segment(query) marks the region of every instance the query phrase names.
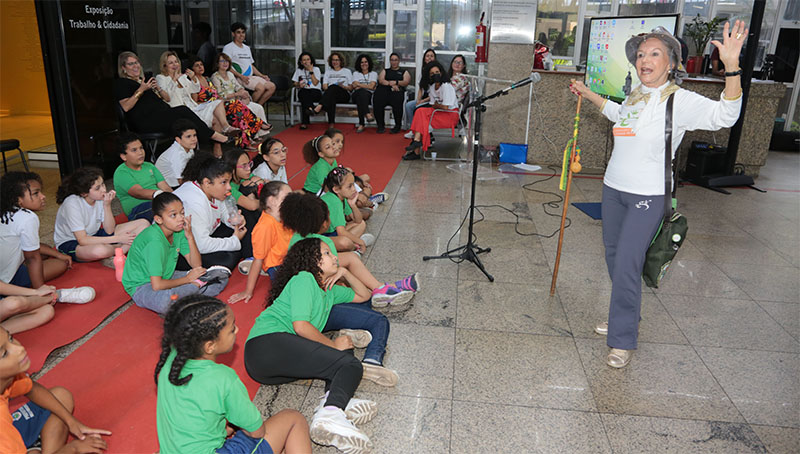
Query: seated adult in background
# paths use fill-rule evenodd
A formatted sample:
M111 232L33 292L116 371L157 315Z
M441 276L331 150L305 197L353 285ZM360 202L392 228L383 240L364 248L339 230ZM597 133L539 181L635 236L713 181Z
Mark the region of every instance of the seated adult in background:
M238 81L231 70L232 62L229 56L223 52L217 55L215 66L217 70L211 76L211 82L220 97L226 101L237 99L247 106L257 118L261 119L263 123L262 128L267 131L272 130L272 125L267 122L264 107L253 101L250 95Z
M463 55L459 54L451 60L449 71L450 83L455 88L456 96L460 109L462 109L470 88L470 84L469 80L464 74L468 74L466 65L466 61ZM464 110L461 111L462 120L464 120Z
M395 124L390 133L395 134L401 130L405 89L410 84L411 78L409 73L406 69L400 68L400 55L394 52L390 56L390 67L382 70L379 75L378 80L378 85L373 96L373 108L375 115L377 126L377 133L381 133L385 132L385 119L384 110L387 104L391 106L394 118Z
M129 126L137 132L146 133L161 132L170 135L172 126L178 118L185 118L194 124L198 136L203 142L212 141L223 144L229 140L226 136L209 128L199 117L186 106L170 107L164 99L168 94L161 89L154 78L145 81L138 57L132 52L121 52L118 58L118 70L119 78L114 80L114 96L122 108Z
M349 102L350 97L352 72L345 67L345 60L342 54L338 52L332 52L328 58L328 67L325 72L322 85L323 93L319 104L311 110L314 114L319 113L323 108L327 114L329 127L333 127L335 122L336 104Z
M152 223L153 217L151 206L152 199L162 192L172 192L172 189L156 166L149 162L145 162L145 152L141 141L138 136L132 133L122 133L118 139L119 155L123 162L116 169L113 176L114 187L124 212L130 221L137 219L145 219Z
M233 63L231 70L235 76L246 89L253 91L253 100L262 105L274 94L276 87L274 83L270 81L269 77L259 71L254 65L254 60L250 48L244 43L246 36L246 26L242 23L236 22L231 25L232 41L223 47L223 53L227 54L231 59Z
M373 93L377 85L378 75L373 70L373 63L371 58L366 54L361 54L356 57L355 68L351 76L352 96L352 101L356 104L358 113L359 121L356 132L359 133L363 132L365 128L365 119L372 121L372 116L369 112L370 105L372 101Z
M303 130L307 128L310 121L309 116L313 109L313 104L321 99L322 95L321 74L320 69L314 65L314 57L308 52L302 52L298 59L298 66L293 75L292 80L297 91L297 95L301 105L301 124L299 129Z
M423 81L425 78L421 73L418 79L418 85L416 93L415 100L409 101L405 104L405 114L403 118L403 124L405 128L409 128L413 120L413 115L417 107L428 102L427 86L423 87ZM431 62L437 60L435 50L428 48L423 55L423 67L424 67ZM413 138L413 132L409 130L405 137L408 138Z
M414 134L412 143L406 147L407 153L403 156L403 160L415 160L420 159L419 149L427 150L430 145L430 137L429 126L436 129L454 127L458 121L458 102L456 98L455 90L449 82L449 78L440 62L434 60L423 68L423 78L422 82L429 92L430 106L420 107L415 111L411 129ZM434 116L434 110L448 110L445 112L437 112Z

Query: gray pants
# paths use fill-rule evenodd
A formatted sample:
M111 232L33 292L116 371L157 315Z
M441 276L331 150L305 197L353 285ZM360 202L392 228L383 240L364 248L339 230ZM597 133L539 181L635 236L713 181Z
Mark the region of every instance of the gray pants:
M618 191L604 185L602 199L602 230L606 261L612 285L611 299L609 311L607 345L613 348L629 350L637 349L638 331L641 309L641 297L642 273L646 252L659 226L664 213L664 195L645 196Z
M153 289L150 283L142 285L136 288L132 298L136 305L156 312L163 316L166 312L173 301L171 296L175 295L179 298L189 295L199 293L209 296L215 296L223 291L227 283L227 278L224 281L206 285L202 287L198 287L194 283L186 284L170 289L157 291ZM189 271L175 271L171 279L180 278L187 275Z

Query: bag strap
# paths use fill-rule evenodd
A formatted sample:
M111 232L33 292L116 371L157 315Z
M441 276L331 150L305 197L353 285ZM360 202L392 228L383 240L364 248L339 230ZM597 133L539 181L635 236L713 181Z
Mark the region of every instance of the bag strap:
M669 223L671 219L673 210L673 205L672 201L675 197L677 188L677 169L673 169L672 150L672 132L673 110L674 93L671 93L667 101L665 120L665 169L664 173L665 191L664 190L665 204L664 223ZM673 180L676 184L673 185Z

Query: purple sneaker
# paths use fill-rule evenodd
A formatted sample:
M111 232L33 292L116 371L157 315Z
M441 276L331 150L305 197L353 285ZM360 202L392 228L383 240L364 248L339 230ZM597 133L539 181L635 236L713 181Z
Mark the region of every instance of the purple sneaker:
M383 286L372 291L372 306L375 308L382 308L388 305L397 306L405 304L410 301L414 294L412 291L402 290L393 285L386 284Z
M396 283L393 285L399 289L413 292L417 292L421 288L417 274L417 273L414 274L396 282Z

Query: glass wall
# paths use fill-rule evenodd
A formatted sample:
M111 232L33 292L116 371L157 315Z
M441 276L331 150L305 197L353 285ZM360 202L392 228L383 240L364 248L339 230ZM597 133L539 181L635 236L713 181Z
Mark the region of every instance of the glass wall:
M479 0L426 0L425 5L425 24L423 40L423 48L432 48L438 51L475 52L475 28L479 21L483 2Z
M676 4L675 0L620 0L619 9L619 15L623 16L640 15L648 15L667 14L674 13L676 8Z
M537 40L550 47L551 53L555 56L573 56L575 52L575 39L577 35L578 24L579 0L541 0L538 4L536 26Z
M342 1L331 1L331 47L336 48L385 48L386 36L386 1L372 0L344 0Z

